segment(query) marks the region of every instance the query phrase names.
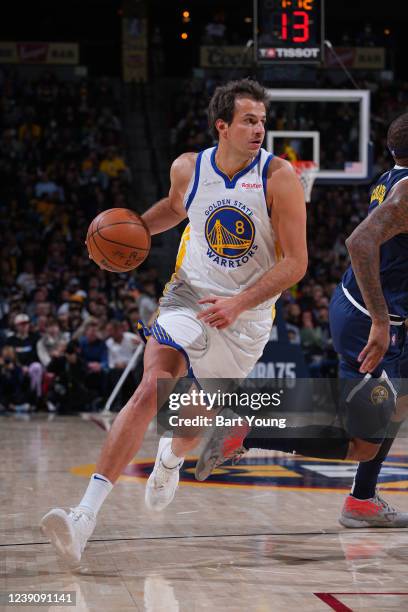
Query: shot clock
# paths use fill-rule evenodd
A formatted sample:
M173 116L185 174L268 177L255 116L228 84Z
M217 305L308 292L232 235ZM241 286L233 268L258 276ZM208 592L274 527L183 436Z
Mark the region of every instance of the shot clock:
M254 0L254 45L257 62L274 63L321 63L323 56L324 29L323 24L324 0Z

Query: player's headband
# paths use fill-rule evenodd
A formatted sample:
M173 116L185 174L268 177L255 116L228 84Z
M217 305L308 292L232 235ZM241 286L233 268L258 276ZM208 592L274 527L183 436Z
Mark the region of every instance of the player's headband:
M408 158L408 148L392 149L389 147L388 147L390 152L394 158L400 158L398 159L404 158Z

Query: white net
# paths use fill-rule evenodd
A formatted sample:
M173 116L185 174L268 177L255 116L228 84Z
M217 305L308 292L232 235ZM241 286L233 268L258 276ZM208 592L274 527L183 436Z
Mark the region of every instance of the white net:
M316 163L312 161L294 161L290 163L292 163L301 182L304 189L306 202L310 202L313 185L317 175L318 167Z

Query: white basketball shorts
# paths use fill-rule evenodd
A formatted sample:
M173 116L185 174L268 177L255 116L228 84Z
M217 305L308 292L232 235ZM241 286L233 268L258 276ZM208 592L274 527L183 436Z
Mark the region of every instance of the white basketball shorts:
M159 313L151 330L153 336L160 342L173 345L165 338L169 336L175 347L183 350L187 357L194 376L197 380L226 378L243 379L247 377L260 357L270 336L273 320L271 308L263 310L256 309L242 313L233 325L223 330L210 327L197 318L197 314L209 305L198 304L199 298L185 282L172 281L161 299Z

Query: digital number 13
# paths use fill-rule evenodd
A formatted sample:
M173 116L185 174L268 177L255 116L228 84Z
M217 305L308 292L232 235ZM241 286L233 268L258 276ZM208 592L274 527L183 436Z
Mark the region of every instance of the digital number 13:
M294 11L292 16L301 18L301 22L293 23L293 30L297 30L301 32L299 35L293 37L293 42L304 42L308 41L310 37L309 20L309 15L304 11ZM288 40L288 17L287 13L282 13L281 18L281 40Z

